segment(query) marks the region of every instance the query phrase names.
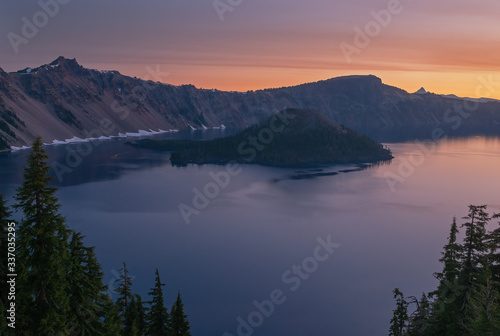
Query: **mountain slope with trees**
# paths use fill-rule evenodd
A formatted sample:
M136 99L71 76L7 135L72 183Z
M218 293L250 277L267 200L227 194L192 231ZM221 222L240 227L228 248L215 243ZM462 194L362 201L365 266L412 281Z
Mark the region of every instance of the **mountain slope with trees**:
M450 136L472 133L487 134L500 131L500 102L492 100L457 99L429 93L413 94L382 83L381 79L371 75L341 77L289 87L243 92L228 92L211 89L203 89L188 85L175 86L161 83L169 80L161 69L145 68L145 80L123 75L116 71L100 71L83 67L74 59L60 57L48 64L9 73L0 69L0 150L15 146L30 145L39 134L45 143L74 137L89 138L116 136L120 133L176 129L184 130L226 126L230 128L243 129L260 122L286 108L316 109L335 122L385 142L392 138L420 136L432 139L433 130L440 128Z

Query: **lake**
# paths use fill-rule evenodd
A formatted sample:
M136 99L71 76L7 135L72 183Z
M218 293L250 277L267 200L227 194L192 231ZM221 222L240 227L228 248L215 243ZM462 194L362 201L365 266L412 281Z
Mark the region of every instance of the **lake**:
M98 258L105 273L105 281L113 289L122 261L126 262L133 278L133 289L148 301L147 293L153 285L155 267L159 268L169 309L180 290L194 335L218 336L227 335L386 335L394 306L392 291L397 286L409 297L433 290L437 283L431 273L442 270L438 261L453 217L466 215L468 204L488 204L490 212L500 212L499 190L500 137L469 137L430 143L409 142L388 144L396 158L392 162L362 170L355 166L342 166L303 170L244 165L228 171L227 167L210 165L179 168L171 166L168 154L130 147L122 140L112 140L81 148L80 158L68 156L77 145L47 146L46 150L54 162L66 167L54 182L68 225L84 233L87 244L95 246ZM22 181L22 171L28 151L0 154L0 190L10 198ZM167 134L162 137L206 138L216 136L220 131Z

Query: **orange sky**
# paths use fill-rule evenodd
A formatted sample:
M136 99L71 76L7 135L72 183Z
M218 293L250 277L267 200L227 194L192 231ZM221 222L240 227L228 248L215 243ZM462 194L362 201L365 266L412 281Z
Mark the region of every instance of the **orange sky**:
M293 85L351 74L372 74L382 78L383 82L413 92L423 86L430 92L473 97L484 96L500 99L500 66L498 59L500 48L500 2L493 0L443 0L439 1L381 0L334 1L326 0L244 0L229 10L216 12L214 1L194 0L187 2L116 0L103 1L89 0L85 2L72 2L61 7L58 13L26 44L20 45L16 54L8 38L0 39L0 66L7 71L13 71L50 62L60 55L78 60L83 66L100 69L115 69L124 74L147 78L147 68L159 68L170 75L161 75L159 80L173 84L193 84L198 87L240 91ZM35 2L31 4L13 2L1 5L8 17L0 21L0 34L6 36L11 32L22 34L22 17L29 17L41 10ZM341 45L358 49L346 59ZM488 77L494 84L487 90L478 88ZM368 35L359 38L359 30Z

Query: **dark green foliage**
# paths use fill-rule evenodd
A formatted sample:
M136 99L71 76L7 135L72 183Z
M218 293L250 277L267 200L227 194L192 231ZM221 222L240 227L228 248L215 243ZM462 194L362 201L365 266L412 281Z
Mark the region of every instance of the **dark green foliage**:
M500 259L498 253L500 238L500 228L487 233L487 226L492 217L487 213L485 205L475 206L470 204L468 216L464 217L465 222L460 226L466 230L462 244L457 243L458 226L454 218L447 243L444 248L443 257L439 260L444 264L442 272L434 274L439 281L438 289L428 295L433 299L430 303L424 295L420 301L413 300L417 306L415 311L409 319L408 335L438 335L449 336L464 335L469 336L500 335L500 287L498 269ZM400 321L394 318L391 322L391 330L402 325L393 323Z
M468 318L474 313L468 309L470 308L469 300L475 287L479 284L481 274L480 270L486 263L485 252L487 251L486 238L486 225L491 218L485 211L486 205L478 206L469 205L469 215L463 218L469 220L461 226L466 228L463 249L463 253L461 265L460 283L462 286L462 312L460 321L463 325Z
M103 336L116 336L122 334L122 320L120 316L119 306L113 302L109 295L103 295L101 302L101 313L103 321L102 329L100 334Z
M123 262L123 266L121 270L120 278L120 282L119 286L115 290L118 294L118 298L116 304L118 305L121 316L124 318L125 313L133 297L131 289L132 284L131 281L132 277L129 277L127 267L125 262Z
M101 327L98 315L100 311L98 300L102 294L103 288L102 282L103 276L100 266L97 262L93 248L87 247L83 244L83 235L73 231L69 245L69 270L67 278L69 289L70 300L69 305L69 316L75 326L75 331L80 335L95 335L99 331Z
M408 332L407 332L409 336L422 336L427 335L428 328L429 324L430 308L430 303L425 293L423 293L419 301L413 296L414 304L418 307L411 315L409 319Z
M24 182L17 192L15 208L22 211L24 216L17 229L18 289L17 301L19 309L18 313L21 330L29 331L29 334L46 335L56 330L65 330L67 322L65 318L69 309L68 285L66 281L67 270L65 266L69 264L68 247L69 230L65 224L65 219L59 212L60 205L55 194L56 189L49 186L52 178L47 177L49 170L46 162L47 156L42 147L41 139L37 138L33 145L24 174Z
M144 306L142 300L141 296L137 294L135 294L135 301L137 313L136 314L137 326L139 334L139 335L143 335L146 331L146 315Z
M124 314L124 318L123 333L124 336L135 336L144 335L146 328L145 313L141 297L136 294L131 299Z
M123 316L123 327L122 336L137 336L142 335L139 333L138 318L138 310L136 301L133 296L128 302L128 304Z
M19 119L15 113L10 110L7 109L3 111L2 118L9 124L18 129L20 128L20 125L25 126L25 123L21 120Z
M4 132L6 134L14 138L16 137L14 132L10 129L9 125L3 120L0 120L0 130Z
M489 249L488 260L492 274L492 277L495 282L500 283L500 226L489 233L486 239L487 248ZM500 214L495 214L492 218L500 218Z
M260 164L275 166L305 166L313 164L356 163L374 162L392 159L391 152L380 144L365 136L360 136L354 131L336 124L314 110L287 109L257 125L252 126L237 135L208 141L178 140L143 140L136 142L136 146L154 149L172 151L171 162L176 165L185 165L189 163L203 164L207 163L224 164L231 161Z
M147 321L158 321L157 317L163 318L168 316L165 308L163 316L160 304L164 301L158 271L155 287L152 291L154 314L147 316L141 297L131 292L131 280L124 262L121 277L117 304L104 292L108 289L103 285L103 274L95 255L94 248L85 246L83 235L70 229L65 223L66 219L59 213L60 205L56 196L56 188L49 186L52 179L48 177L47 157L39 136L33 144L24 173L24 181L17 191L14 208L21 212L23 219L16 226L16 325L15 334L25 336L88 336L147 335ZM0 194L0 248L5 251L7 246L10 213L2 194ZM189 325L183 312L182 303L179 296L178 301L180 321L179 327L185 335L189 335ZM8 292L7 282L3 280L0 284L1 295L0 302L0 309L5 312L7 302L4 294ZM3 258L0 264L0 277L5 280L8 269L7 258ZM8 335L5 317L0 323L0 335ZM156 335L169 335L164 331Z
M430 323L429 329L433 334L446 335L454 335L462 331L461 326L456 322L459 320L461 312L461 304L463 301L463 293L462 286L459 282L460 268L460 259L463 248L457 241L457 235L459 232L455 218L453 218L448 241L444 248L443 256L439 261L444 264L442 273L436 273L435 276L439 281L438 289L429 294L435 298L433 305L433 314Z
M187 316L184 312L184 308L180 293L179 291L176 301L173 305L171 310L170 319L170 331L172 336L191 336L190 329L190 325L188 321Z
M56 189L50 186L52 179L47 176L49 169L46 162L47 156L42 147L41 139L37 138L33 145L24 174L24 182L17 192L15 208L23 212L23 220L19 223L17 231L17 258L16 267L18 275L16 284L17 332L22 335L76 335L80 336L100 334L103 329L103 318L105 314L102 310L103 294L102 273L92 248L86 247L83 242L83 236L69 229L65 223L65 219L59 212L60 205L55 194Z
M10 149L10 147L7 142L0 133L0 150Z
M394 298L396 301L396 309L393 310L393 316L391 320L391 325L389 331L389 336L401 336L405 335L407 330L408 316L408 304L404 297L402 292L397 288L393 290Z
M71 126L74 126L79 129L83 129L83 128L80 122L71 111L58 104L54 104L54 111L59 119Z
M464 323L465 329L468 335L495 336L500 335L500 299L499 284L493 280L489 267L486 267L480 276L479 285L473 287L467 298L468 312L467 318Z
M148 326L147 328L149 336L157 336L166 335L168 332L169 316L164 304L163 288L162 287L166 284L161 283L160 276L157 268L155 274L155 285L148 294L151 296L152 300L148 302L150 306L147 319Z

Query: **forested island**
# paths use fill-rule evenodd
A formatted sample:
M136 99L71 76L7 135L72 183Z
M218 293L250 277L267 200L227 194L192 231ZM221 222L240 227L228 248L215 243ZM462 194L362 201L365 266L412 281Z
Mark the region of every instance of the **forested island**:
M171 157L172 164L182 166L189 164L225 164L230 162L247 163L274 166L294 167L327 164L372 163L392 159L391 151L369 137L359 134L353 130L335 123L315 110L305 109L286 109L269 118L263 122L250 127L235 135L206 141L184 140L139 140L131 145L139 147L172 152Z

